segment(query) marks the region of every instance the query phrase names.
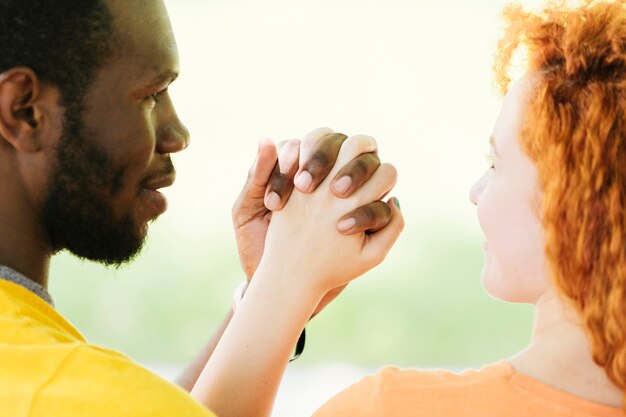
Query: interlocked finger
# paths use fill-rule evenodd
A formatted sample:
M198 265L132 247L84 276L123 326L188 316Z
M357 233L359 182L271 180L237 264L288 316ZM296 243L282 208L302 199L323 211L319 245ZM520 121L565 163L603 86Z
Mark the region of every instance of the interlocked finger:
M343 134L324 130L320 130L315 134L310 134L304 139L300 159L300 163L301 167L296 177L295 184L300 191L305 192L313 192L323 180L324 181L335 165L339 153L343 143L348 137ZM326 132L317 138L316 134Z
M366 153L359 156L340 169L338 173L331 182L330 186L333 193L339 197L348 197L370 179L380 165L380 159L376 153Z
M298 169L298 164L300 144L300 140L291 140L279 143L278 148L278 160L271 174L265 196L265 204L268 209L274 211L280 210L289 199L294 188L293 183L294 177Z
M370 180L363 184L364 185L349 198L351 199L355 198L356 206L362 206L376 200L379 200L388 194L390 190L394 187L397 181L397 170L391 163L384 163L379 166Z
M363 232L377 232L386 226L391 219L392 211L391 207L386 203L382 201L374 201L374 202L358 208L347 214L340 219L337 226L338 230L344 234L351 234Z

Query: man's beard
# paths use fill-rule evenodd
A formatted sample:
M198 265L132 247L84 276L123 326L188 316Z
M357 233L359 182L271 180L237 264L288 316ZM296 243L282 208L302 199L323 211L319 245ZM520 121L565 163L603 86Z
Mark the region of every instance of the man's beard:
M122 189L125 170L116 166L110 156L91 139L95 134L87 131L81 118L82 111L66 109L66 118L57 154L56 167L48 181L48 192L43 207L42 219L48 233L53 253L66 248L76 256L109 265L119 266L134 259L142 249L145 239L145 231L134 224L129 213L120 218L114 217L112 202Z

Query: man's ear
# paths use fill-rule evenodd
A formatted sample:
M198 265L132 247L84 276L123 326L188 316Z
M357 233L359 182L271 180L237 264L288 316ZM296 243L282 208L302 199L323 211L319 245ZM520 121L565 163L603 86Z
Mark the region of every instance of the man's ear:
M51 103L43 103L50 100L53 96L42 94L42 84L34 71L26 67L15 67L0 74L0 141L3 140L18 151L23 152L38 152L41 148L41 129L44 124L42 120L45 116L45 111Z

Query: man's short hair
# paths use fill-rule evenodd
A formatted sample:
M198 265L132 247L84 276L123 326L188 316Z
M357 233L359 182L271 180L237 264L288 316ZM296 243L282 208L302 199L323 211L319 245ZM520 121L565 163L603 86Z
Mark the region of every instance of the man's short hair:
M42 81L55 85L59 88L62 99L61 104L68 110L81 110L84 96L95 75L96 70L102 66L110 54L112 34L112 17L104 0L0 0L0 73L18 66L30 67Z

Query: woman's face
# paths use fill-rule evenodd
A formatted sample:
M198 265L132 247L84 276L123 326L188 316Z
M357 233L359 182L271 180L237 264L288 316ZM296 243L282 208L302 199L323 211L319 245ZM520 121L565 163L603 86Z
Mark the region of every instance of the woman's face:
M490 167L471 189L470 199L477 207L478 219L485 236L484 251L485 262L482 273L483 286L488 293L497 298L505 301L535 303L549 286L548 276L545 259L543 233L539 218L541 201L537 169L521 148L518 139L520 132L524 104L533 85L533 78L527 75L515 84L506 96L490 140Z

